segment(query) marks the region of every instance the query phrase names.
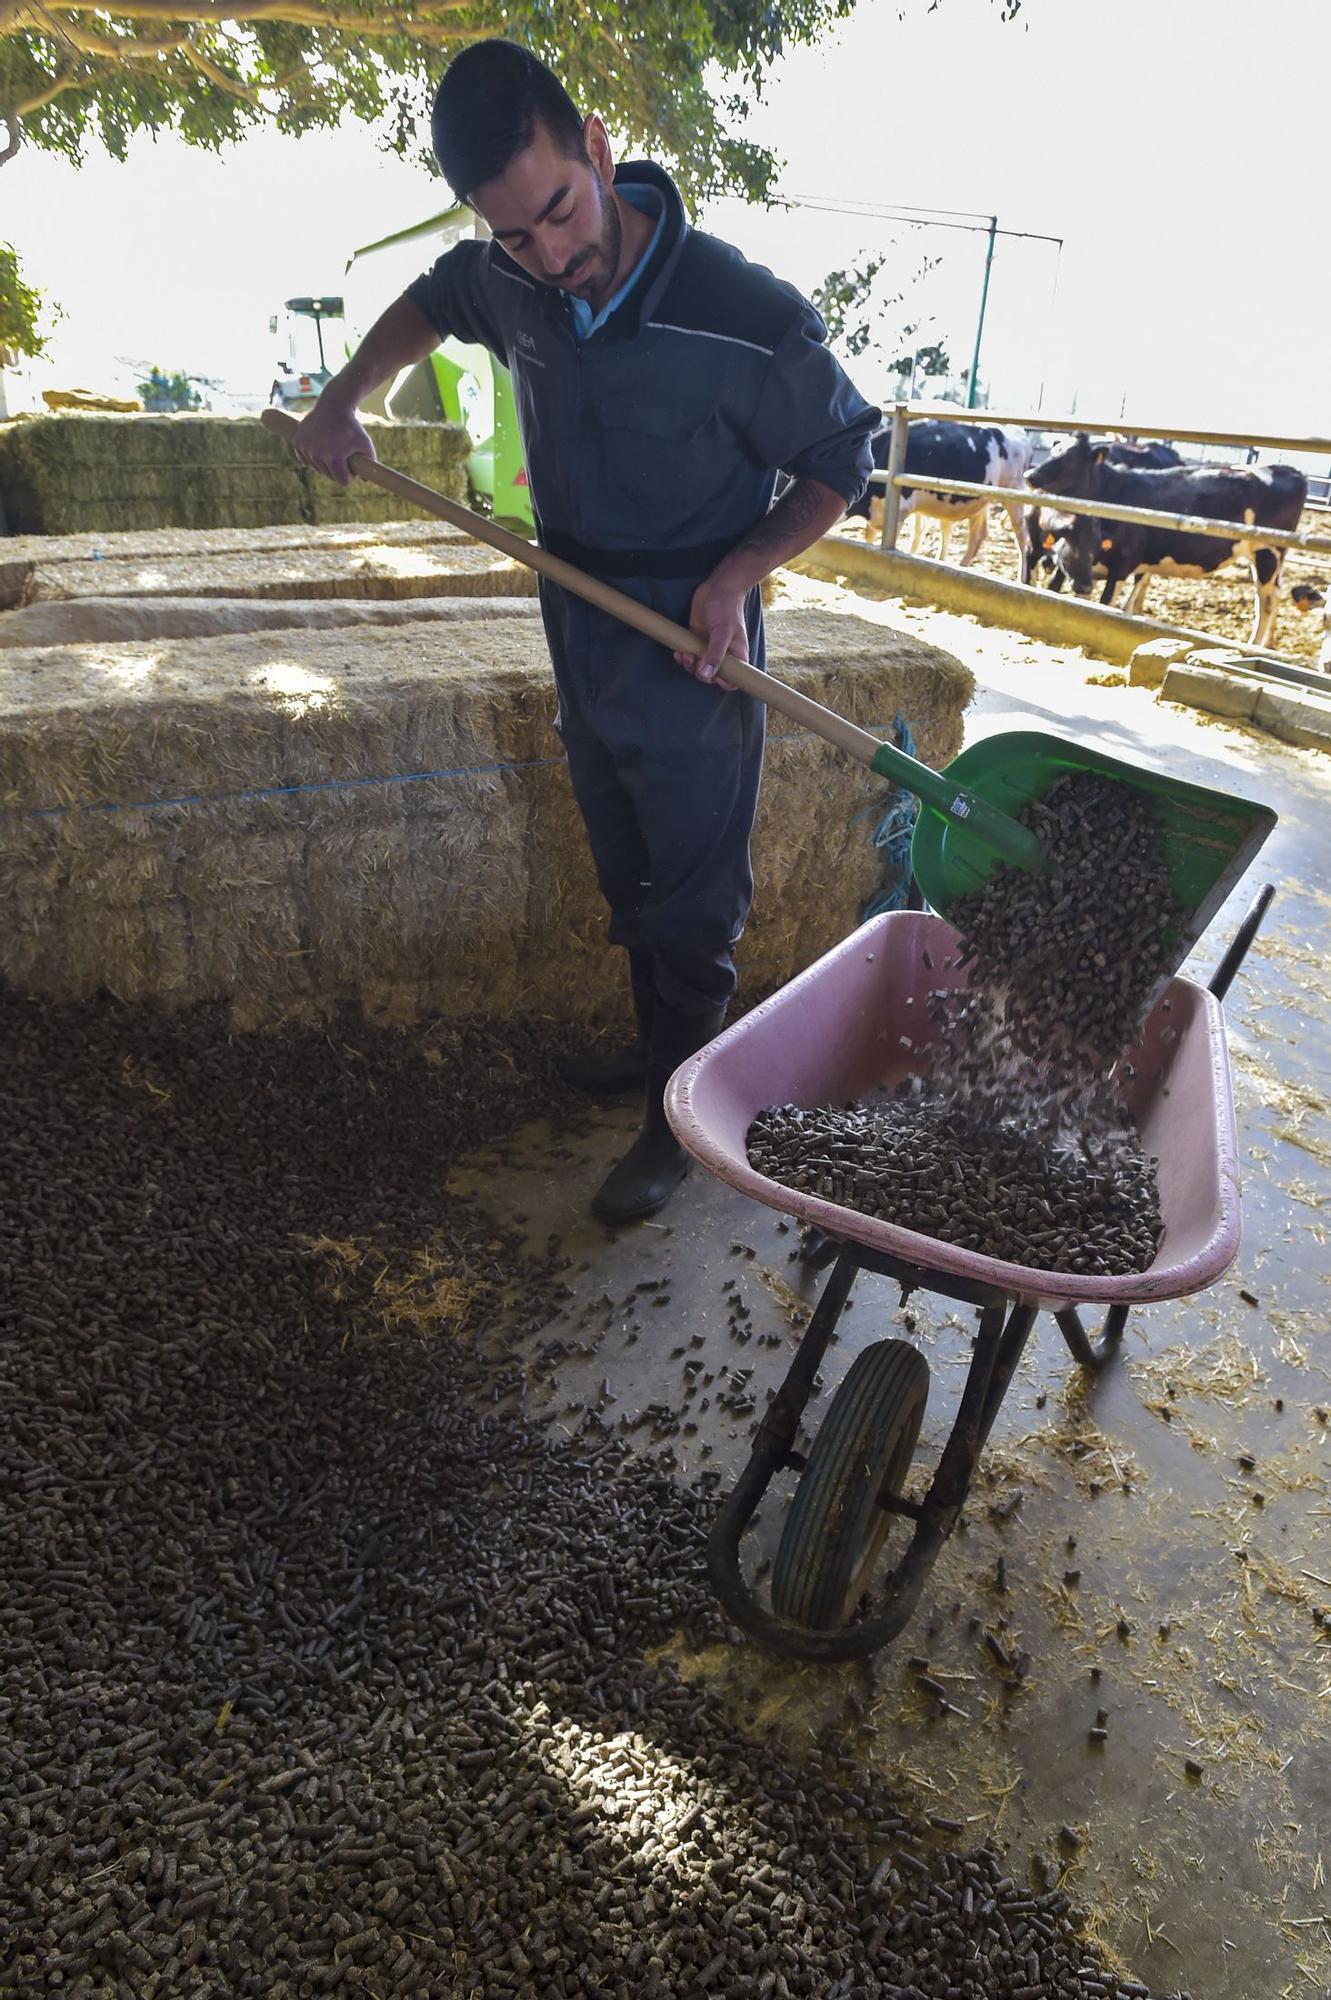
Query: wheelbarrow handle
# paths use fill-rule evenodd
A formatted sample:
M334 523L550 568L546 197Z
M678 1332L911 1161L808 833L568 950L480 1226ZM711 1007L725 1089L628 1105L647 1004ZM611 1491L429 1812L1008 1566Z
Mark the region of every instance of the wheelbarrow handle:
M993 806L797 690L727 652L719 670L724 679L913 794L944 817L965 825L1006 859L1029 869L1042 865L1038 838ZM671 650L699 657L702 650L699 635L547 551L404 474L357 451L347 460L352 473L447 521L624 622ZM274 435L294 444L301 424L287 413L270 407L261 413L260 422Z
M1208 983L1208 989L1215 998L1222 1003L1256 936L1275 893L1275 885L1269 882L1260 889L1248 912Z

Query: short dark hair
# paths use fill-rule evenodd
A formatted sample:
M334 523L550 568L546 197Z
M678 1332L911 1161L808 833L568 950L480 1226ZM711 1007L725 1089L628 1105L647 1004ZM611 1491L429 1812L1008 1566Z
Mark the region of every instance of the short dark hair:
M431 130L433 147L443 175L460 200L504 172L514 158L531 143L537 122L544 124L559 147L572 158L586 157L582 115L552 70L529 51L503 39L489 39L471 45L452 60L438 88L432 109Z

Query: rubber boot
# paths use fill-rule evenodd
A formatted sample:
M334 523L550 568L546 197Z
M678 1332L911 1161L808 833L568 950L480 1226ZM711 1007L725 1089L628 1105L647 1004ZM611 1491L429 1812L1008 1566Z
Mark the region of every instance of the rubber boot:
M604 1052L588 1051L557 1061L555 1068L562 1080L574 1088L595 1096L615 1096L642 1089L647 1079L652 1028L656 1002L651 958L644 952L628 952L630 982L637 1029L633 1042L614 1045Z
M647 1218L665 1206L687 1171L688 1157L669 1127L664 1106L664 1091L677 1067L721 1031L726 1009L714 1008L701 1013L681 1013L658 1002L653 1026L642 1129L627 1153L611 1170L590 1203L594 1217L608 1225L615 1226Z

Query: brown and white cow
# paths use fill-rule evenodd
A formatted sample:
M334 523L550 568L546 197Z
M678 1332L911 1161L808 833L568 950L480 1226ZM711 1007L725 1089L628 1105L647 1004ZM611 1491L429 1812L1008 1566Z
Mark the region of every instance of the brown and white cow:
M1090 594L1093 565L1103 561L1106 578L1100 601L1111 605L1121 582L1132 579L1125 612L1140 612L1149 580L1156 575L1198 577L1212 574L1230 560L1242 557L1249 562L1256 595L1250 645L1267 646L1273 629L1285 550L1262 542L1260 529L1295 529L1306 499L1307 479L1297 468L1281 465L1246 468L1200 465L1153 469L1113 465L1107 444L1079 433L1075 441L1043 463L1030 477L1032 487L1055 494L1246 524L1250 532L1233 540L1172 529L1079 516L1070 541L1073 586L1081 596Z

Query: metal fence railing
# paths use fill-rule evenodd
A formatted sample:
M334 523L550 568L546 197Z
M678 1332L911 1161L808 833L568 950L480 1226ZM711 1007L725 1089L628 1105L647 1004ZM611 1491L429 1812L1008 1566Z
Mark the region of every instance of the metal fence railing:
M908 419L945 416L949 420L1019 426L1029 430L1063 432L1084 431L1094 436L1146 437L1186 443L1203 443L1306 452L1331 458L1331 439L1188 428L1175 425L1149 424L1121 418L1110 422L1094 422L1082 416L1052 417L1042 415L999 414L987 409L940 409L898 404L896 408L905 408Z
M1170 529L1232 541L1260 539L1261 546L1283 547L1331 555L1331 536L1302 530L1254 529L1253 525L1141 508L1026 488L1001 488L964 481L925 477L904 472L909 423L939 414L898 403L893 409L887 466L871 475L871 483L884 489L884 514L881 543L885 549L895 549L900 519L901 490L907 488L1020 505ZM991 411L949 411L948 421L1004 423L1032 429L1089 431L1097 435L1168 438L1172 441L1255 445L1267 448L1331 453L1331 439L1262 437L1124 422L1099 427L1079 418L996 416Z

